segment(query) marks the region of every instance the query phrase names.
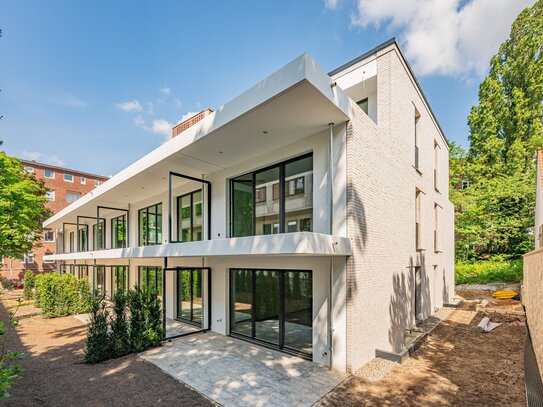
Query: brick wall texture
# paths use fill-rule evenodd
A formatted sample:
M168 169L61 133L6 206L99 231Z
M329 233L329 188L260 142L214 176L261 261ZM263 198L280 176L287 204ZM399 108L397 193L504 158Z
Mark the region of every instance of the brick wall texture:
M352 239L353 254L347 261L347 362L349 371L354 371L375 357L375 349L393 352L401 352L405 329L415 325L415 267L420 266L422 279L420 308L425 318L448 301L454 292L454 216L453 207L448 198L448 149L434 121L395 47L391 45L377 54L377 126L354 102L351 107L351 119L347 131L347 222L348 236ZM416 189L422 190L422 241L424 250L417 251L415 237L415 201ZM440 252L434 250L434 204L440 205L439 232L442 245ZM415 107L420 114L418 126L420 157L419 171L414 168L415 152ZM434 188L434 142L439 144L439 191Z
M68 206L67 199L67 191L79 193L81 197L96 187L94 181L105 182L108 178L97 175L89 174L78 171L56 167L30 161L23 161L24 168L31 167L36 178L44 180L46 186L55 191L55 197L54 201L49 201L46 206L54 213L59 211ZM35 258L33 263L26 263L18 259L14 259L4 258L1 267L1 273L2 277L12 280L22 280L23 275L25 270L32 270L37 273L52 271L55 267L55 263L43 263L43 256L46 254L52 254L56 252L56 245L54 241L52 242L41 242L41 247L36 247L33 251ZM54 179L49 178L45 178L44 170L50 170L54 172ZM64 180L64 173L73 175L73 182L68 182ZM82 176L86 180L84 185L81 182Z
M542 380L543 380L543 285L543 247L525 255L523 265L523 285L522 300L525 306L527 321L530 330L533 346Z

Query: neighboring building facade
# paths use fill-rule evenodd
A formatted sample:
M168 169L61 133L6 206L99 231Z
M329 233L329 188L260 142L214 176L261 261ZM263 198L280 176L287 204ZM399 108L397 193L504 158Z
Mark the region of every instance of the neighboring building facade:
M240 338L296 354L343 371L353 371L375 357L377 351L402 352L405 332L450 301L454 294L454 209L448 198L448 144L424 96L395 40L391 40L326 75L310 57L304 54L111 178L108 182L46 221L44 227L56 229L63 252L49 257L69 272L90 280L95 288L110 293L117 288L138 285L157 289L163 299L167 318L200 328Z
M26 171L35 175L35 177L44 181L46 187L51 189L47 196L48 200L46 206L55 214L108 179L102 176L36 162L34 161L21 160ZM21 259L4 258L2 262L2 277L12 280L22 280L25 270L31 270L37 273L52 271L56 268L55 262L44 260L43 255L56 253L55 230L45 230L43 234L42 246L36 248Z

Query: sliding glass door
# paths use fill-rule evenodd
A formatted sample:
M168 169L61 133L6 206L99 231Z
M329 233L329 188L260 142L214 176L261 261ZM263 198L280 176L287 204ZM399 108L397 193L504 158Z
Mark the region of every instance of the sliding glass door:
M301 354L312 355L312 271L231 269L230 274L231 301L230 306L231 321L230 328L232 334L241 336L264 342L280 349L287 349Z
M202 294L203 288L203 274L202 269L177 269L177 318L183 320L200 325L202 324L203 318L203 298Z

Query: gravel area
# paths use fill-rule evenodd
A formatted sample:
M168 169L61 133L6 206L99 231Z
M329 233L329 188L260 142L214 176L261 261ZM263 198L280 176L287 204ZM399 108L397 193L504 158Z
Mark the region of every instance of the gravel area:
M26 352L26 357L18 362L24 369L23 377L10 389L10 398L1 402L2 406L129 406L210 406L215 404L196 391L174 379L152 364L145 361L136 354L94 365L83 364L83 352L86 333L86 327L83 322L73 317L43 319L32 303L27 302L16 312L20 319L17 329L9 334L7 345L9 350ZM11 295L4 291L0 303L0 319L6 322L8 310L16 306L15 297L20 294Z
M379 358L375 358L365 365L360 369L354 373L354 376L358 377L365 380L376 382L381 380L399 364L385 359Z

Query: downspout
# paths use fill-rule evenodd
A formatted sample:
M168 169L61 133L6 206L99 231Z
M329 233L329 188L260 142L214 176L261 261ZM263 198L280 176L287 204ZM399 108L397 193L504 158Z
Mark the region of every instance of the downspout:
M333 281L334 265L333 256L330 256L329 288L328 315L329 323L328 342L329 364L329 368L333 369ZM333 213L334 207L333 172L333 127L334 123L329 123L329 160L328 164L329 186L329 230L331 237L333 234ZM335 249L334 245L332 248Z

